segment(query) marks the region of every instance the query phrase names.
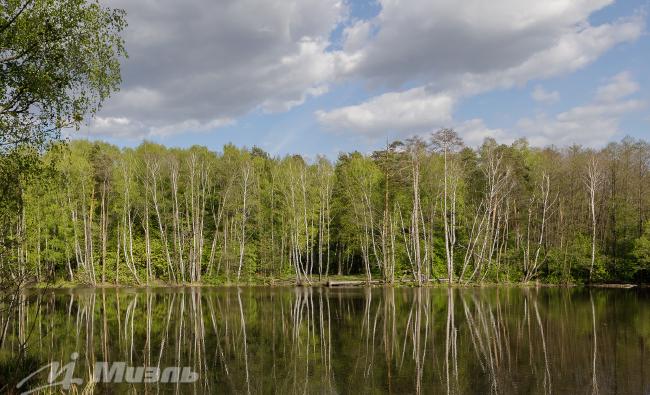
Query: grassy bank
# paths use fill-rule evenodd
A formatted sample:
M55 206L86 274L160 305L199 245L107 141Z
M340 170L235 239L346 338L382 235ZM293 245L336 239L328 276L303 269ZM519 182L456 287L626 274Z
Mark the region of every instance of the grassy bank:
M380 279L373 279L369 285L364 275L333 275L320 277L316 276L308 283L297 283L295 277L290 276L282 277L257 277L240 281L235 281L224 278L214 278L199 282L172 283L156 280L146 284L128 283L104 283L92 284L75 281L59 281L48 283L44 282L27 284L27 288L38 289L94 288L173 288L196 287L236 287L240 286L251 287L259 286L264 287L333 287L360 286L383 287L387 286L398 287L418 287L417 283L413 279L407 278L396 279L393 283L384 282ZM450 286L457 288L506 287L577 287L584 286L602 288L619 288L648 287L648 284L635 284L623 283L617 284L605 283L587 284L571 283L563 284L549 283L530 281L532 282L493 282L471 283L455 283ZM418 285L422 287L430 287L445 288L449 286L445 281L431 281Z

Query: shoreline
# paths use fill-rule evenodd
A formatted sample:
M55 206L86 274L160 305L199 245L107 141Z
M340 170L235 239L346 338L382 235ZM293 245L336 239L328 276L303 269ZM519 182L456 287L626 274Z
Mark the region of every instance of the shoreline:
M332 276L321 280L315 279L308 283L297 283L295 279L281 278L260 278L253 281L227 282L220 282L170 283L158 281L147 284L126 283L122 284L109 283L87 284L89 283L67 281L54 283L34 283L24 285L23 290L92 289L96 290L105 289L172 289L195 288L332 288L460 288L468 289L475 288L576 288L580 287L589 288L621 289L642 288L650 288L650 284L618 283L606 283L584 284L574 283L560 284L536 282L507 282L497 283L493 282L475 283L455 283L450 285L445 282L433 281L418 285L415 281L400 280L389 283L378 280L371 280L369 285L365 278L358 276Z

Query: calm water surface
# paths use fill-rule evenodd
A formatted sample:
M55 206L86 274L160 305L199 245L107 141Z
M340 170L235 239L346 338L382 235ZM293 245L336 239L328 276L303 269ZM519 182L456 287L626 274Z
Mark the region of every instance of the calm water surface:
M10 370L9 362L23 343L28 344L26 354L33 369L52 362L68 363L73 352L79 353L74 372L84 382L71 390L101 393L324 393L529 394L546 393L569 394L650 394L650 290L646 289L437 289L213 288L133 290L119 289L45 291L22 296L22 304L9 321L3 318L4 342L0 347L0 369ZM96 361L123 361L129 366L189 366L199 375L193 384L89 384ZM30 379L31 389L46 382L47 374Z

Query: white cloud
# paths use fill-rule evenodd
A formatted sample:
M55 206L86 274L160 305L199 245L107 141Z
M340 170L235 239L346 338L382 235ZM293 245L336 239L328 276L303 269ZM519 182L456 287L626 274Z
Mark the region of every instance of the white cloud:
M546 104L550 104L556 102L560 99L560 95L558 91L554 91L550 92L546 91L541 85L536 85L534 89L531 94L531 96L535 101Z
M623 72L616 75L605 85L598 88L595 100L606 103L614 102L632 94L639 90L639 86L637 82L633 80L629 72Z
M166 136L174 134L196 132L204 132L216 129L225 126L234 124L235 120L226 118L221 118L204 121L200 121L193 119L185 120L181 122L163 125L164 126L155 126L136 120L123 117L104 117L98 116L93 119L87 131L88 135L103 136L110 136L125 139L138 139L143 137Z
M541 146L550 144L559 145L580 144L588 146L599 146L621 132L619 128L620 118L625 114L643 109L646 105L643 101L628 97L635 92L636 83L630 77L628 73L622 73L615 76L605 85L599 87L593 101L584 105L575 107L550 117L545 114L540 114L532 118L522 118L517 125L520 134L527 137L532 144Z
M500 143L509 143L515 140L506 130L498 128L494 129L487 127L482 119L470 119L455 126L455 130L463 140L466 145L471 146L479 146L487 138L492 138L496 140Z
M517 0L471 0L460 2L453 0L378 0L382 11L370 20L351 20L346 2L338 0L189 0L181 2L173 0L148 1L107 0L105 5L127 9L129 26L125 36L130 58L124 62L122 90L112 98L89 128L92 134L137 137L214 129L227 124L252 111L277 112L286 111L328 91L334 82L344 83L361 81L376 96L358 104L316 113L317 120L331 130L354 132L370 137L426 131L453 123L454 106L464 98L495 89L505 89L577 70L592 62L615 45L637 39L645 29L645 15L640 14L598 25L591 25L589 16L614 0L555 0L532 2ZM600 100L616 101L632 89L629 76L624 75L598 95ZM546 92L541 87L532 93L535 99L547 103L557 101L558 92ZM330 34L341 24L345 25L340 43L330 43Z
M373 98L365 103L336 109L330 112L318 111L316 115L319 121L331 130L342 132L352 130L363 134L372 139L389 135L409 133L410 134L418 133L440 127L450 122L452 118L451 113L454 103L454 98L443 93L432 93L421 87L401 92L391 92Z
M126 9L129 25L125 37L129 58L123 62L123 88L107 102L98 120L90 125L90 133L139 137L155 134L181 133L188 130L204 130L229 122L257 108L267 112L284 111L302 103L309 97L327 93L328 85L335 77L338 54L327 52L330 33L347 13L345 5L339 0L247 0L225 1L193 0L182 1L170 0L151 1L107 0L104 5ZM128 123L118 123L117 119L129 119Z
M380 0L382 8L378 16L369 21L355 23L346 29L345 51L357 54L357 61L350 71L379 85L398 86L414 80L421 80L445 90L461 88L463 92L474 93L497 87L507 87L525 82L533 78L546 77L577 69L592 61L615 44L637 38L643 30L644 20L642 15L596 26L590 25L588 18L593 12L611 4L613 0L557 0L532 3L518 0L481 1L473 0L460 2L452 0L412 0L408 1ZM469 83L462 83L469 77Z
M645 24L644 20L640 15L631 18L619 20L614 23L591 26L583 23L557 37L555 41L548 47L532 53L522 62L500 69L479 73L467 73L449 78L464 95L471 95L497 88L510 88L516 86L522 86L530 80L548 78L575 71L593 62L605 52L618 44L636 39L642 34Z
M609 4L612 0L559 0L530 3L517 0L486 1L410 0L408 5L395 0L380 0L382 10L375 19L353 23L344 32L344 50L347 67L341 68L348 76L364 78L373 87L381 86L389 88L388 92L357 105L317 113L318 120L327 126L364 134L395 130L409 132L437 127L442 118L425 113L418 104L427 99L421 98L414 102L402 100L400 87L420 85L406 92L425 92L429 98L446 97L448 105L443 113L450 118L456 104L464 98L492 90L524 86L527 82L562 75L584 67L618 44L639 38L645 27L645 14L640 14L595 26L587 20L591 14ZM546 92L539 86L532 94L536 100L549 103L559 100L559 92ZM396 111L386 104L388 97L401 104ZM391 117L397 111L411 116ZM616 86L622 90L625 77Z
M603 85L597 88L593 100L583 105L573 107L565 111L552 115L541 113L531 118L523 118L518 121L515 129L492 128L486 125L483 119L476 118L463 121L450 123L462 138L466 145L477 147L487 138L492 138L501 143L509 144L520 137L526 137L530 143L537 146L581 144L587 146L598 146L610 140L620 132L619 124L622 116L646 108L646 102L629 96L638 91L638 85L628 72L622 72L612 77ZM538 96L535 100L542 101L556 100L560 97L558 92L545 92L541 86L537 86L533 92Z

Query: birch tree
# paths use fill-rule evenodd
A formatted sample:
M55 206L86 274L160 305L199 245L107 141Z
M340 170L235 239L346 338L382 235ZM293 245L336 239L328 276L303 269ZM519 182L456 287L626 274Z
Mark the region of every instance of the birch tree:
M451 157L455 150L462 147L462 141L456 132L452 129L441 129L434 133L432 139L432 144L438 152L442 152L444 163L444 175L443 216L445 247L448 281L450 285L454 282L454 249L456 242L456 219L457 195L460 173L458 166L453 161Z
M598 161L595 155L591 155L588 162L584 178L584 182L588 192L589 198L589 208L591 220L591 259L589 271L589 281L592 281L592 277L596 258L596 237L597 227L596 202L597 194L603 182L603 174Z

